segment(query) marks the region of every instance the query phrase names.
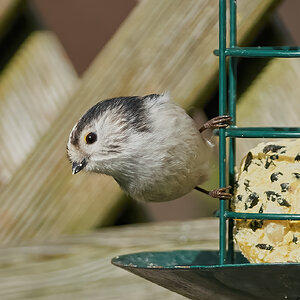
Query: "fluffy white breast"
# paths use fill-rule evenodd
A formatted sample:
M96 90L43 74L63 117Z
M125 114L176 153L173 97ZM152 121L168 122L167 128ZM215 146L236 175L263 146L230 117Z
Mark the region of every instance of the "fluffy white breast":
M146 132L138 135L132 135L129 145L138 150L135 154L135 158L132 162L129 169L133 169L134 179L126 183L124 187L133 198L146 201L168 201L179 197L189 192L197 185L206 180L209 170L208 162L210 154L210 150L201 136L193 120L188 116L184 110L169 100L168 94L165 94L156 99L150 99L144 103L146 104L150 123L150 133Z

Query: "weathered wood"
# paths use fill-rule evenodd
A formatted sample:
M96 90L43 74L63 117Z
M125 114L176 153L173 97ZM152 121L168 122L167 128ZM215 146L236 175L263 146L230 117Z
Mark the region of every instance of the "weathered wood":
M295 127L299 127L299 123L300 107L299 103L300 87L300 63L299 59L272 59L259 75L241 98L237 106L237 125L253 127L259 126L263 127L267 126L276 127L280 126ZM237 143L238 163L241 159L249 150L259 143L270 139L238 139Z
M0 248L0 299L45 299L49 300L56 299L96 299L111 300L119 299L126 300L181 299L185 298L160 287L118 268L110 264L111 258L117 255L145 251L166 251L178 249L217 249L218 243L218 219L203 219L198 221L161 223L133 226L128 226L103 229L96 233L86 235L66 237L44 244L38 244L13 248Z
M0 21L1 23L10 12L16 6L19 1L13 0L2 0L0 4Z
M7 183L25 160L27 156L34 148L40 138L50 126L58 114L64 107L68 99L75 89L78 82L77 76L73 68L67 58L58 40L53 33L46 31L39 31L31 35L25 42L2 73L0 77L0 128L1 132L0 143L0 186ZM18 205L18 198L12 205Z
M0 242L5 244L34 239L41 240L67 233L83 232L97 225L113 222L115 213L120 207L122 194L111 178L97 175L87 175L82 173L72 177L69 163L66 158L65 147L69 133L74 124L86 109L101 99L115 96L154 93L170 90L176 102L187 108L196 103L199 98L201 103L216 84L218 60L211 52L218 46L218 0L191 1L187 0L152 0L150 1L141 1L85 74L80 88L48 131L11 181L2 191L0 202ZM262 19L265 14L276 1L272 0L239 1L239 40L244 40L257 21ZM21 201L17 210L10 204Z
M25 1L23 0L1 0L0 3L0 39L5 32L9 26L8 26L11 21L12 21L14 16L17 12L18 10Z

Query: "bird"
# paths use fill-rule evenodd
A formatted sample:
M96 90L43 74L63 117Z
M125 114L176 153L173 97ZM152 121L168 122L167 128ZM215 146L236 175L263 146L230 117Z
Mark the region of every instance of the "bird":
M212 151L210 146L200 133L209 128L223 128L232 123L230 115L218 116L206 122L199 129L191 117L178 105L172 101L169 93L162 94L151 94L144 96L133 96L119 97L103 100L94 105L80 118L71 131L67 144L67 155L72 165L72 173L76 174L82 170L112 176L126 194L137 201L156 202L169 201L180 197L195 189L205 193L215 198L228 199L232 196L228 191L229 186L209 191L198 186L207 180L210 168L209 159Z

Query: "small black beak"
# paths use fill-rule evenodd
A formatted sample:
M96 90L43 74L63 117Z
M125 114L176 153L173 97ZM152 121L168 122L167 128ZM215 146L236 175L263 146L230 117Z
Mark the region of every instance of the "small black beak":
M80 163L76 162L73 162L72 165L72 173L73 175L78 173L79 172L85 167L87 163L85 159L83 159Z

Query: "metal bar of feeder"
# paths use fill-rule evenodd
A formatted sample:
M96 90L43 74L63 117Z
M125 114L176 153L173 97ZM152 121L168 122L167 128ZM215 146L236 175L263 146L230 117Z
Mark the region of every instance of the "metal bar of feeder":
M226 82L226 58L225 54L226 44L226 0L219 0L219 63L219 115L224 115L226 112L226 90L227 85ZM226 207L226 200L220 198L219 203L220 203L219 234L219 261L220 265L225 264L226 260L226 219L224 214ZM221 128L219 132L219 187L226 187L226 140L225 135L224 128Z
M238 57L256 58L265 57L289 58L295 58L300 57L300 47L232 47L230 48L226 48L225 52L225 56ZM219 54L219 50L214 50L214 54L218 56Z
M300 219L300 214L291 214L271 213L241 213L237 212L225 211L225 214L224 214L226 218L235 219L253 219L272 220L288 220L295 221L295 220L299 221Z
M236 124L236 108L237 74L237 57L229 57L229 70L228 68L229 76L229 84L228 107L229 114L232 118L232 125L235 126ZM228 170L229 168L229 185L233 187L234 186L235 176L236 150L236 143L235 138L230 138L229 143ZM230 47L233 48L237 46L237 32L236 11L237 7L236 0L230 0ZM228 232L227 255L227 263L234 263L234 247L233 234L234 220L229 218L228 225ZM231 206L229 201L229 207Z
M245 138L300 138L300 128L276 127L238 127L240 128L230 127L232 128L227 128L223 131L225 131L225 135L226 137Z

